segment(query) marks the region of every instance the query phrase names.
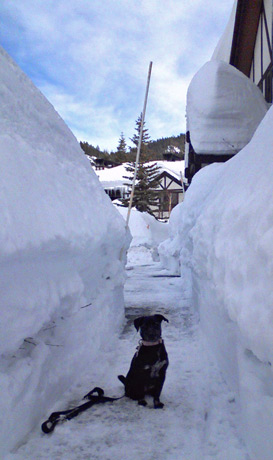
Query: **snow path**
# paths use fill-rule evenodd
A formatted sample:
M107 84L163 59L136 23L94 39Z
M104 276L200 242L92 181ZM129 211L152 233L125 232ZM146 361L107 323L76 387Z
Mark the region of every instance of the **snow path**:
M170 363L161 399L166 405L163 410L153 410L151 400L147 408L138 406L136 402L126 399L103 405L94 406L88 411L67 423L57 426L53 434L49 435L42 434L39 426L32 432L24 444L14 453L9 455L6 460L153 460L248 460L246 450L237 433L238 419L234 396L228 390L215 364L206 352L206 345L199 327L198 319L191 306L191 300L183 290L180 278L165 276L158 264L149 260L147 264L137 265L128 267L128 278L125 289L126 323L120 338L118 347L114 350L102 350L96 365L83 376L82 383L72 390L59 405L51 410L63 410L70 401L78 403L79 398L95 386L102 386L108 396L122 396L123 389L116 376L127 372L139 338L132 324L134 318L142 314L163 313L170 321L162 325L164 341L169 355Z

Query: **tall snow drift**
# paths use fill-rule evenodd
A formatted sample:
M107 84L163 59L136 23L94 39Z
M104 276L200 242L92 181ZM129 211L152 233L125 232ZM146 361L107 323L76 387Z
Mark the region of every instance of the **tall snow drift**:
M236 153L244 147L251 139L257 127L267 112L267 105L259 89L242 73L230 65L222 61L213 60L205 64L194 76L189 86L187 96L187 128L190 132L192 146L197 154L215 154L220 155Z
M158 245L168 237L168 223L164 223L157 221L151 214L140 212L136 209L132 208L130 216L129 225L130 231L132 236L132 240L130 246L130 250L128 254L127 265L131 263L135 265L139 263L140 265L143 264L143 257L145 256L146 260L159 260L158 249ZM125 220L127 219L128 208L120 206L116 207Z
M273 272L273 160L273 108L271 108L260 125L250 143L227 163L209 165L196 174L186 194L184 203L178 206L170 223L173 235L161 245L160 250L165 260L172 252L177 264L179 258L183 274L185 266L190 267L192 273L194 304L198 307L203 328L231 387L236 391L241 407L244 434L252 459L271 460L273 449L273 294L272 286Z
M129 238L125 233L125 223L108 198L74 136L52 106L26 76L1 48L0 53L0 209L1 220L0 233L0 343L1 347L0 370L0 412L6 416L0 418L0 455L16 445L33 425L48 413L51 407L65 390L74 383L83 370L90 367L102 347L111 346L123 318L123 263L119 261L122 246L128 246Z

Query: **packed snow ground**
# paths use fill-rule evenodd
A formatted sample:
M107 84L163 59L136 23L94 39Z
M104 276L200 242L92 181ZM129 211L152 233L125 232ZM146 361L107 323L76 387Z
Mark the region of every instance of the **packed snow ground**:
M171 276L158 263L152 261L152 250L141 246L136 246L129 251L127 269L128 278L125 287L126 320L118 342L115 348L104 349L81 375L81 383L75 386L71 380L71 390L62 397L54 407L49 407L44 415L44 419L54 410L60 410L79 402L80 398L96 385L102 386L108 396L122 396L123 388L117 378L118 374L127 372L139 338L133 324L133 319L138 316L158 312L166 315L170 322L163 325L163 336L169 356L170 363L161 399L165 404L164 410L153 410L151 400L148 407L139 407L137 403L126 398L109 404L94 406L76 418L56 427L54 433L46 435L41 432L39 423L16 452L7 456L4 460L95 460L99 459L114 460L121 458L125 460L248 460L245 448L237 433L238 417L236 400L225 384L213 359L207 352L207 346L199 327L199 320L191 301L189 280Z

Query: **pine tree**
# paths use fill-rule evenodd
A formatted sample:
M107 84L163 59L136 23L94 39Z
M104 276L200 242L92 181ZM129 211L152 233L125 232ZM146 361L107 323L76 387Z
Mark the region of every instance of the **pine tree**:
M115 156L115 160L118 162L122 163L126 161L127 159L127 146L123 132L122 131L119 140L119 142L116 153L114 154Z
M136 177L136 182L132 206L141 212L147 212L153 216L153 208L158 206L158 202L159 194L158 190L160 182L159 176L160 174L160 169L156 163L147 163L148 157L148 149L150 138L144 122L143 126L142 139L140 153L140 159ZM129 188L129 192L131 192L136 163L131 161L125 168L128 173L128 176L122 176L129 181L125 183ZM137 148L140 136L142 115L142 113L136 122L136 132L131 140L135 145L136 147L131 149L131 152ZM129 198L123 200L123 204L128 207L129 203Z
M156 163L140 163L138 169L136 177L136 181L132 205L134 207L141 212L147 212L152 215L154 215L154 208L158 208L159 191L160 177L160 169ZM134 177L135 163L128 163L125 170L130 174L127 176L122 176L129 181L125 183L129 188L129 193L131 193L133 177ZM122 200L124 206L128 207L130 197Z
M149 160L149 154L148 149L150 141L151 142L149 133L147 128L145 128L145 120L143 124L142 138L140 150L141 154L141 161L144 162ZM131 153L132 153L136 154L140 136L141 128L142 116L142 112L136 121L136 125L135 130L136 132L130 140L132 141L135 146L130 149Z
M121 153L125 153L125 155L127 151L127 147L125 139L124 134L122 131L119 139L119 144L117 148L117 152Z

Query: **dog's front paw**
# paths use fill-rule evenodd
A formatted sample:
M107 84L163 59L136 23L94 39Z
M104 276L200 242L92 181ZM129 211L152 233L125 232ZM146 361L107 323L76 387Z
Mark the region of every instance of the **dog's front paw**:
M158 401L154 401L154 408L157 409L161 409L165 406L164 405L162 402Z
M138 405L144 406L144 408L147 404L147 403L145 399L140 400L138 401Z

